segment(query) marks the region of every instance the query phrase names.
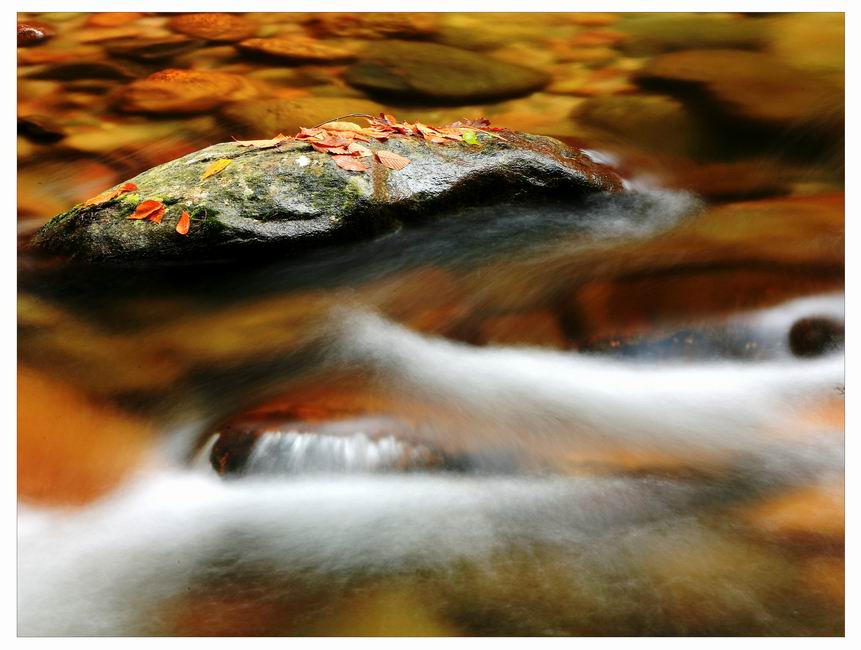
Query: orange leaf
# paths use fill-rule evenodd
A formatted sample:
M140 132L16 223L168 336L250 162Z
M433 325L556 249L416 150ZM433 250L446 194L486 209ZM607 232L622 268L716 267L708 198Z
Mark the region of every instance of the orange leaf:
M350 142L350 140L340 136L339 134L326 132L323 138L314 140L312 144L318 145L324 147L346 147Z
M138 205L134 213L127 218L137 220L146 219L159 223L160 223L165 211L165 206L161 202L153 200L147 200Z
M90 206L102 204L115 198L121 194L139 189L134 183L127 183L119 187L102 193L84 202L84 206Z
M367 157L372 155L372 151L367 147L358 143L354 142L347 147L348 153L352 155L357 155L361 157Z
M384 150L377 150L374 153L378 161L386 167L393 170L398 171L410 164L410 160L400 155L390 151Z
M190 225L190 216L187 211L183 211L179 220L176 226L176 232L182 235L187 235L189 231Z
M205 180L210 177L220 172L224 169L231 163L231 159L220 159L215 161L210 165L207 168L201 176L201 180Z
M289 137L279 133L278 135L270 139L252 140L244 141L234 140L239 146L248 146L256 148L267 148L277 146L283 142L292 139Z
M364 172L368 170L368 167L356 157L349 155L333 155L332 158L339 167L349 171Z
M334 155L350 155L352 152L346 147L341 146L339 147L328 147L320 146L316 143L312 143L312 148L317 151L323 153L328 153Z

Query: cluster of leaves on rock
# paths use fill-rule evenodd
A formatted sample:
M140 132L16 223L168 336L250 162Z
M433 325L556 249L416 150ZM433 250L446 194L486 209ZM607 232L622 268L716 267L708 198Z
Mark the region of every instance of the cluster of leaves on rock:
M500 139L494 132L502 129L491 128L488 120L462 120L443 127L434 127L420 123L398 122L394 116L381 113L379 117L357 113L338 118L357 117L365 119L368 123L368 127L362 127L355 123L347 121L330 121L313 128L301 128L298 134L292 137L280 134L269 140L236 141L239 145L260 148L274 147L289 141L307 142L318 152L330 154L337 166L350 171L364 172L370 168L361 159L366 158L375 159L384 166L395 171L401 170L411 162L408 158L387 150L372 150L364 144L374 140L382 142L390 139L415 137L434 144L443 144L453 141L476 145L478 141L475 131L481 131Z
M504 139L495 133L501 129L491 127L488 119L472 120L465 119L443 127L435 127L419 123L398 122L394 116L381 113L379 117L358 113L341 117L312 128L302 127L295 136L278 135L270 139L242 141L235 141L240 145L262 149L276 147L287 141L307 143L316 151L330 155L337 166L348 171L365 172L370 168L362 159L374 159L388 169L398 171L410 164L410 160L402 155L383 149L372 150L365 144L373 140L381 142L391 139L416 137L433 144L445 144L452 141L475 145L479 144L475 131L482 132L499 139ZM150 221L160 225L167 207L159 200L148 199L138 204L128 219ZM126 184L100 194L86 201L84 207L96 206L138 189L134 182ZM202 182L221 172L232 163L230 159L219 159L210 164L200 177ZM187 235L190 228L190 214L184 210L175 228L178 234ZM359 117L368 121L368 127L362 127L352 122L340 121L348 117Z

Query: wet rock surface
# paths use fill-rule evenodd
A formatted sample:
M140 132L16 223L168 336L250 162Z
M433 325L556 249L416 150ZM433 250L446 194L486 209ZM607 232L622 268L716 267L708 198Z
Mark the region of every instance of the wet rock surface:
M430 144L416 139L397 139L369 144L373 151L387 150L410 159L408 166L396 171L375 162L366 174L339 169L328 154L316 152L304 142L288 141L272 147L257 149L225 142L154 168L130 180L137 188L96 206L80 205L50 221L33 240L36 247L86 260L218 259L249 255L265 249L296 250L315 245L360 238L394 229L399 225L458 205L495 203L504 199L547 198L557 193L572 198L595 192L621 190L621 181L613 171L553 139L505 131L503 140L480 132L475 143ZM143 201L160 201L167 207L161 223L128 219ZM174 230L183 210L191 214L191 228L186 237ZM229 161L222 171L203 179L214 161Z

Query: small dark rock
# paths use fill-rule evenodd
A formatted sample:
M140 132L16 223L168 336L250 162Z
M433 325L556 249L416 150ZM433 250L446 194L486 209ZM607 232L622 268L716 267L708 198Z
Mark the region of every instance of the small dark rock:
M229 427L219 432L218 437L212 448L209 459L214 470L221 475L228 475L240 473L245 466L251 452L260 435L260 431L235 427Z
M17 47L27 47L40 44L54 36L55 32L53 28L44 23L33 21L17 23Z
M791 328L788 337L789 346L793 354L800 357L812 357L819 356L842 346L844 341L844 323L823 317L808 317L796 321Z

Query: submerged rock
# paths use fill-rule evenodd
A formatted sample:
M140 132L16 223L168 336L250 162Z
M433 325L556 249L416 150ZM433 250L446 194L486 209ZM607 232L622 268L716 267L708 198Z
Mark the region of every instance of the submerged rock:
M35 21L17 22L17 47L27 47L40 44L51 38L55 35L55 30L47 24Z
M409 221L463 205L487 205L510 199L541 199L555 194L574 197L593 192L622 190L621 180L612 170L591 160L588 156L551 138L503 131L504 140L479 132L476 143L431 144L417 138L396 138L367 145L374 151L385 150L407 157L411 163L396 172L368 157L363 159L370 169L366 172L354 172L339 168L329 154L316 152L305 142L288 140L274 147L256 149L233 142L218 144L151 169L129 180L137 187L120 193L97 205L79 205L55 217L39 231L32 242L36 248L90 261L182 259L227 259L259 254L262 250L284 252L337 241L347 241L392 230ZM159 201L167 207L160 222L128 219L143 201ZM190 213L191 224L187 236L175 231L183 211ZM218 173L202 178L216 161L222 161Z
M360 57L360 61L347 71L347 82L379 97L423 101L443 104L462 105L478 101L487 101L527 95L540 89L549 83L550 77L540 70L504 62L466 50L435 44L392 40L380 45L370 44Z
M193 38L204 39L214 41L239 41L253 36L257 29L257 25L252 21L242 16L224 13L194 13L192 14L180 14L171 19L169 23L170 28Z

